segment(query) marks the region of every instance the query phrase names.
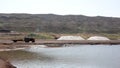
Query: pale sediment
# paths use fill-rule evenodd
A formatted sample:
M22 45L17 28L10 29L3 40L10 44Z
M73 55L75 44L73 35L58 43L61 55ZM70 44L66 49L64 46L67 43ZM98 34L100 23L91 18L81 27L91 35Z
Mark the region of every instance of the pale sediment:
M80 36L61 36L61 37L56 40L86 40Z
M86 40L111 40L109 38L101 36L93 36L91 37L90 37Z

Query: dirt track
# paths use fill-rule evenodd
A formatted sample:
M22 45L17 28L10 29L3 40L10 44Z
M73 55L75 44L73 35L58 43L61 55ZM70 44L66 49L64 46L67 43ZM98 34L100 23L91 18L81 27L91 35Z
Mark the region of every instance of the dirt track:
M31 43L25 43L24 41L20 41L16 43L14 43L10 40L0 40L0 44L3 45L37 45L50 44L87 44L91 45L92 43L92 45L96 44L94 45L99 44L115 44L113 45L118 44L120 44L120 40L105 40L107 41L103 40L98 40L100 41L96 40L97 41L93 40L36 40L36 42L34 43L29 42Z
M95 41L83 40L82 41L78 40L36 40L36 42L34 43L29 42L31 43L25 43L24 41L20 41L16 43L12 43L14 42L10 40L0 40L0 50L3 49L5 49L3 51L6 49L14 50L18 49L22 49L27 48L34 45L44 45L48 47L62 47L64 45L69 44L73 44L86 45L86 44L91 45L96 45L101 44L106 45L104 44L111 45L119 45L120 44L120 40L116 40L102 41L103 40L99 41Z

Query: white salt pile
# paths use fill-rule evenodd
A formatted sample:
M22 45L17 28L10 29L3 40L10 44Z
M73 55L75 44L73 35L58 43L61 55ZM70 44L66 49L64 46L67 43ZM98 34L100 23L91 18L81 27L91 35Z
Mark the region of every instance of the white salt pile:
M111 40L109 38L100 36L93 36L87 39L88 40Z
M61 36L61 37L56 40L86 40L80 36Z

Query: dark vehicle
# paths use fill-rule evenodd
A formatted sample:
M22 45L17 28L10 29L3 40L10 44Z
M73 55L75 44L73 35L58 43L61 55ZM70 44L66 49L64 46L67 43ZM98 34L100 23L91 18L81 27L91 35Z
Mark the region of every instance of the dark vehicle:
M31 42L34 43L35 42L35 38L28 35L28 36L21 38L15 38L11 41L15 42L19 41L23 41L27 43Z
M26 42L31 42L29 41L34 42L36 41L34 40L36 39L32 38L25 37L24 40Z
M27 42L27 43L31 41L31 42L35 42L35 39L33 38L29 38L25 37L24 39L16 39L12 40L13 42L22 41Z

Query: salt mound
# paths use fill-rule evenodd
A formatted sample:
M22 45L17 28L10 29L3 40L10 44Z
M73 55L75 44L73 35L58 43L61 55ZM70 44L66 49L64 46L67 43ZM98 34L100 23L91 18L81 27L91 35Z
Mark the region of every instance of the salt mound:
M88 40L111 40L109 38L100 36L93 36L87 39Z
M56 40L86 40L80 36L61 36L61 37Z

